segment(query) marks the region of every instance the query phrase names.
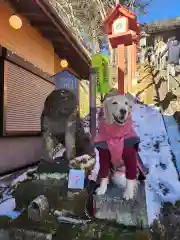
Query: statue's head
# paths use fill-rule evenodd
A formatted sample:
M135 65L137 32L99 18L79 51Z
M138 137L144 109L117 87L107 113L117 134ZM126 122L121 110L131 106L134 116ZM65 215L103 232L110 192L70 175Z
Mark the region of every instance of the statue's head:
M45 107L44 112L45 110L45 115L51 118L59 118L59 116L67 118L71 116L73 112L77 109L77 100L75 95L74 92L68 89L56 89L58 90L54 90L47 98L45 102Z

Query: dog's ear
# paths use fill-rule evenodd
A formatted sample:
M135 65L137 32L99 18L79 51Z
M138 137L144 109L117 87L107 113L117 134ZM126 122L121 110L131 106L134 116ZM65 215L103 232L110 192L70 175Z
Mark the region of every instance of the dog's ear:
M111 99L108 98L104 100L103 105L103 110L105 122L109 124L112 124L114 120L112 115L111 106Z
M116 88L112 88L107 94L106 93L103 99L103 101L109 97L110 97L118 95L118 90Z
M134 106L134 105L137 101L136 97L131 94L132 93L127 92L125 95L129 102L132 107Z

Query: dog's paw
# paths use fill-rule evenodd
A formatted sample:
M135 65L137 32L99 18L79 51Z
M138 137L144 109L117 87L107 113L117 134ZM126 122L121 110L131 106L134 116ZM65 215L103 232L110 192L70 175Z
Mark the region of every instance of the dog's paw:
M108 178L103 178L102 180L101 178L100 187L96 189L96 194L99 195L104 195L106 193L108 184Z
M138 187L138 183L136 179L135 180L131 180L127 179L126 187L125 191L123 195L123 198L126 200L132 200L136 194Z
M107 186L100 186L100 187L96 189L96 194L99 195L104 195L105 194L107 190Z

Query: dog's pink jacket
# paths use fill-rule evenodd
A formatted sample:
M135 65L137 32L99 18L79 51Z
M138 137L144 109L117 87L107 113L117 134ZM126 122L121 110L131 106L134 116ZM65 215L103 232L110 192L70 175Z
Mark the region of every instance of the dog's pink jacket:
M134 137L137 137L136 133L133 127L131 114L130 116L129 114L128 120L121 126L117 124L113 123L113 124L106 124L103 118L100 119L99 124L99 130L95 138L95 142L102 142L106 141L108 146L108 148L111 154L111 160L113 165L119 166L122 162L122 156L124 145L124 140L127 139Z

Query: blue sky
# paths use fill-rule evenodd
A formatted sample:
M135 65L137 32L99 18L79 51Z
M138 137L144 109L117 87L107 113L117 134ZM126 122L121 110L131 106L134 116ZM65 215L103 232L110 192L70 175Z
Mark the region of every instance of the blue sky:
M178 16L180 17L180 0L152 0L152 2L147 8L148 12L147 14L142 16L139 18L140 22L140 23L149 22L157 20L161 20L165 19L174 18Z

